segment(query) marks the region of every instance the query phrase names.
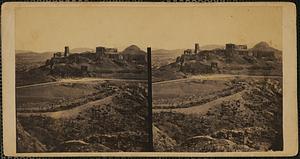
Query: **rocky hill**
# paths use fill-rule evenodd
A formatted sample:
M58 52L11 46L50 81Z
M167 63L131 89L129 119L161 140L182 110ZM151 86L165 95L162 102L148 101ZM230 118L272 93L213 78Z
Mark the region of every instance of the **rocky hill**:
M224 53L216 52L221 50L219 49L207 51L203 51L210 54L203 60L185 60L183 56L179 56L171 61L170 60L164 65L162 64L153 66L153 75L154 81L168 80L172 79L183 78L190 75L203 74L217 73L226 74L235 74L258 75L282 75L282 64L281 51L270 46L265 42L260 42L248 51L250 52L255 51L273 51L275 57L265 58L260 58L253 56L249 55L237 54L231 57L226 57ZM218 65L214 68L210 67L212 63L216 63Z
M181 55L184 51L186 49L174 49L170 50L166 49L156 49L152 50L152 67L155 69L159 67L167 65L175 61L177 57ZM220 49L224 49L224 46L220 45L217 45L214 44L210 45L205 45L200 47L201 50L209 50Z
M135 58L125 60L115 56L111 57L105 56L100 58L93 52L86 51L81 53L73 53L66 57L52 58L53 53L42 54L36 53L18 54L16 55L17 61L17 85L24 85L45 82L54 81L58 79L64 78L83 77L92 77L115 78L126 78L143 79L147 79L147 65L144 61L137 63ZM132 45L119 54L121 54L132 57L139 56L146 56L146 53L136 46Z

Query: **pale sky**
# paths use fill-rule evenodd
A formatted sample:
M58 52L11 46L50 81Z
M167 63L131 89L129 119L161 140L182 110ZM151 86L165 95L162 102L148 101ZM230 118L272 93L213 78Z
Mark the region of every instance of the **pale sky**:
M105 7L81 8L77 7L69 8L17 8L15 14L15 21L16 50L29 50L38 52L51 51L62 51L66 45L71 48L89 48L93 49L97 46L116 47L121 50L130 45L135 44L145 51L147 46L154 48L167 49L193 48L196 41L199 45L232 43L241 44L246 44L250 47L261 41L265 41L275 48L282 49L282 12L281 7L252 7L242 6L210 7L197 6L191 7L155 7L151 6L140 8L136 7Z

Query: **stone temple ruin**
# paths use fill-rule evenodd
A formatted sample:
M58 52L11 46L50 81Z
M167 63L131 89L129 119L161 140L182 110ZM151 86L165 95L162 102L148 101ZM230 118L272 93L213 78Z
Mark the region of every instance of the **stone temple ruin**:
M119 60L123 60L123 55L120 54L116 48L110 48L100 47L96 47L96 54L95 52L97 59L101 59L105 57L108 58Z

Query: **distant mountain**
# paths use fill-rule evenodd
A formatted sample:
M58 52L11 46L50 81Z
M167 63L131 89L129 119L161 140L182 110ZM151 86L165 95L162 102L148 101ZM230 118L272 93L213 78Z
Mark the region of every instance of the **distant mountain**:
M263 42L260 42L253 46L254 47L249 50L257 50L270 51L275 51L276 52L281 51L272 47L266 42L262 41Z
M26 53L37 53L29 50L15 50L16 55L17 54Z
M157 50L153 50L152 53L151 57L152 59L152 65L154 68L169 64L175 61L177 57L181 55L183 53L184 49L167 50L165 49L155 49Z
M74 48L69 51L72 53L76 53L89 52L95 52L95 50L90 48Z
M177 49L171 50L161 49L157 49L152 51L152 55L159 56L159 55L163 55L174 56L172 55L178 56L182 54L184 50L185 49Z
M124 54L129 54L133 55L138 54L146 54L146 52L142 50L137 46L136 45L132 45L124 49L121 53Z
M16 56L15 54L16 64L16 71L19 72L24 72L29 70L43 65L47 59L51 58L53 56L53 52L48 52L40 53L29 51L16 50Z
M41 59L43 60L48 58L52 56L53 54L53 52L43 52L41 53L29 51L24 51L16 50L16 57L21 59L21 60L25 58L28 59L37 60Z
M276 57L279 58L283 57L282 56L282 51L272 47L266 42L262 41L263 42L260 42L253 46L254 47L249 50L254 51L272 51L274 52Z
M165 54L172 55L180 56L182 53L183 55L183 53L185 49L184 48L182 49L174 49L170 50L164 49L154 49L152 52L153 55ZM224 49L224 46L223 45L219 45L211 44L213 45L208 45L200 46L200 49L203 50L209 50L220 49ZM190 48L193 49L195 48Z
M31 55L40 54L48 54L56 52L57 51L51 51L37 52L29 50L15 50L15 54L27 54L28 55L33 54Z

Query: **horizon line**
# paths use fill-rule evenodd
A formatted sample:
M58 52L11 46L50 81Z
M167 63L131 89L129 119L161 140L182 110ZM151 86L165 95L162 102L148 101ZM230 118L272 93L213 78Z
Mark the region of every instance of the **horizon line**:
M176 50L189 49L193 48L192 49L195 47L183 48L162 48L147 46L145 49L142 49L144 47L141 47L135 44L132 44L122 49L119 48L121 47L106 47L109 48L117 48L118 50L122 50L122 51L129 47L134 45L141 49L142 50L145 51L147 50L147 47L151 47L152 49L152 51L157 50ZM61 51L55 50L51 50L39 51L28 49L15 49L15 51L24 51L24 53L28 52L39 53L59 52L63 52L64 51L64 47L62 47ZM228 44L243 45L247 45L247 48L249 44L237 44L232 42L228 42L224 44L210 44L200 45L200 48L204 46L208 46L212 45L221 46L225 47L227 43ZM95 48L85 47L78 47L70 48L70 46L69 45L70 52L73 49L90 49L94 51L96 51L96 47L100 47L98 46L93 47ZM252 48L257 44L263 42L267 43L269 46L275 49L282 51L282 50L277 48L273 46L269 43L265 41L261 41L259 42L258 42L251 47ZM194 46L197 42L199 44L197 41L190 46ZM67 44L66 46L68 46ZM103 47L105 47L104 45Z

